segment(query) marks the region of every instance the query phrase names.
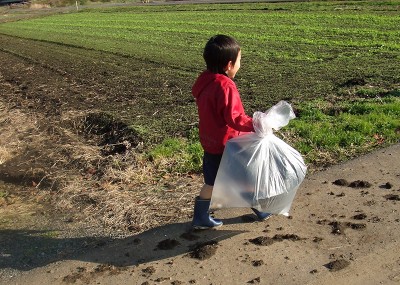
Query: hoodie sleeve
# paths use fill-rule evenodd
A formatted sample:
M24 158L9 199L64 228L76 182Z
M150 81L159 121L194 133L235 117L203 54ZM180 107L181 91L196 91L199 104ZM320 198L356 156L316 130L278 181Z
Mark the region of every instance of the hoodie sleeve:
M253 121L251 117L245 114L244 108L241 100L240 95L236 87L232 81L232 84L229 84L224 87L224 93L223 102L220 103L224 105L223 106L224 114L223 115L226 122L228 126L235 130L242 132L254 132Z

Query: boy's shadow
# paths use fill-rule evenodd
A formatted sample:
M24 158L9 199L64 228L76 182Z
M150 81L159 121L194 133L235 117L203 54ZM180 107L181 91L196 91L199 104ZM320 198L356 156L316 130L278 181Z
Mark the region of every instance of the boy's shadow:
M239 230L224 230L222 225L220 229L197 230L192 230L189 223L175 223L151 229L143 233L120 240L114 241L100 250L94 251L88 254L76 258L80 260L120 266L138 265L144 263L160 260L177 256L184 254L189 254L195 249L202 245L217 243L247 231ZM223 220L225 222L232 223L238 219L232 219L232 221Z
M106 264L118 266L124 266L137 265L148 262L155 261L190 253L197 246L203 244L222 241L244 232L243 230L225 230L223 226L219 229L197 230L192 230L189 222L169 224L154 228L139 234L120 239L100 237L62 238L53 235L54 231L14 230L0 230L0 268L12 268L20 270L28 270L54 262L68 259ZM223 219L226 225L243 221L239 218Z
M116 241L98 251L94 251L93 254L85 255L77 259L89 261L118 266L123 266L138 265L144 263L160 260L184 254L189 254L195 249L202 245L223 241L239 234L247 232L246 230L232 230L224 229L224 226L216 229L200 230L192 230L190 223L176 223L154 228L142 233L122 240ZM255 215L240 215L223 219L224 225L251 223L256 221Z

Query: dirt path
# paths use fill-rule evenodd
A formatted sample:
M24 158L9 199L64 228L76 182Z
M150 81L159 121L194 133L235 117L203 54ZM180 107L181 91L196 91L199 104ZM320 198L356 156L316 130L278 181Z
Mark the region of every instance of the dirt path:
M266 222L255 222L248 209L232 209L219 211L214 214L224 220L225 225L220 229L196 232L189 232L190 221L172 224L152 229L141 234L117 240L104 245L100 244L96 249L20 273L13 277L3 274L0 280L2 284L215 284L400 284L400 257L399 250L400 218L398 205L400 193L400 172L399 167L400 143L348 162L308 176L299 190L289 217L275 216Z

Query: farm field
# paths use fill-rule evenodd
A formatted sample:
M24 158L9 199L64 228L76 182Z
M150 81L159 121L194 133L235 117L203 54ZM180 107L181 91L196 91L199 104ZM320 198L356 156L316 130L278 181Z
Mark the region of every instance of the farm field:
M70 228L70 232L46 230L46 237L85 236L89 232L102 237L132 235L166 224L190 219L194 197L198 192L201 181L199 170L201 151L196 138L197 116L196 106L191 94L191 87L196 77L203 69L202 49L208 38L217 33L231 34L241 43L243 55L242 65L236 79L247 114L266 110L282 99L291 103L298 117L277 134L303 154L309 166L310 173L384 147L398 143L400 135L400 49L399 36L400 1L313 1L289 3L257 3L154 5L136 5L105 8L91 8L54 14L5 9L0 9L0 204L5 211L0 221L0 229L36 227L35 221L42 221L41 227L47 229L55 227L49 224L53 218ZM31 268L48 262L32 249L28 256L22 254L13 261L15 268ZM74 239L76 248L82 248L87 239ZM56 259L57 251L51 247L48 254ZM65 252L73 251L65 245Z
M145 6L85 10L78 13L69 13L22 21L3 23L0 27L3 52L45 67L75 81L71 84L86 88L91 87L92 92L74 92L66 99L56 96L62 107L57 106L58 112L69 110L106 113L114 119L127 125L132 134L131 139L134 146L141 142L147 146L159 143L166 137L186 137L195 131L196 111L190 92L192 83L204 66L201 56L204 43L212 34L225 33L237 37L243 48L243 65L237 80L247 112L264 111L281 99L290 101L300 114L307 114L309 106L305 106L300 103L322 100L328 103L312 102L311 109L315 106L329 115L348 112L349 106L341 106L339 102L361 99L363 105L369 99L388 97L391 103L397 104L399 78L397 61L399 56L398 2L394 1L388 2L356 2L341 3L331 2L291 3L287 4L275 3ZM299 127L293 129L299 139L293 142L313 164L317 162L315 147L331 153L334 161L347 158L339 153L355 144L359 148L349 152L351 156L375 143L373 135L384 136L385 143L396 141L395 131L399 125L390 121L374 122L376 128L371 128L365 133L335 134L340 141L318 141L321 134ZM377 133L381 124L390 130L384 134ZM314 113L314 117L301 119L306 124L320 115ZM355 121L349 129L361 129ZM343 144L343 149L335 149L332 145ZM398 115L398 108L394 107L394 115Z

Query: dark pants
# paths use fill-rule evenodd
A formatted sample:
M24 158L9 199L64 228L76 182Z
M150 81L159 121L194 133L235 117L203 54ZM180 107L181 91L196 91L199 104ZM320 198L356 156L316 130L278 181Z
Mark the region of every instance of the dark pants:
M212 154L205 152L204 151L203 162L203 170L204 180L205 184L212 186L214 185L218 170L221 161L222 155L223 154Z

